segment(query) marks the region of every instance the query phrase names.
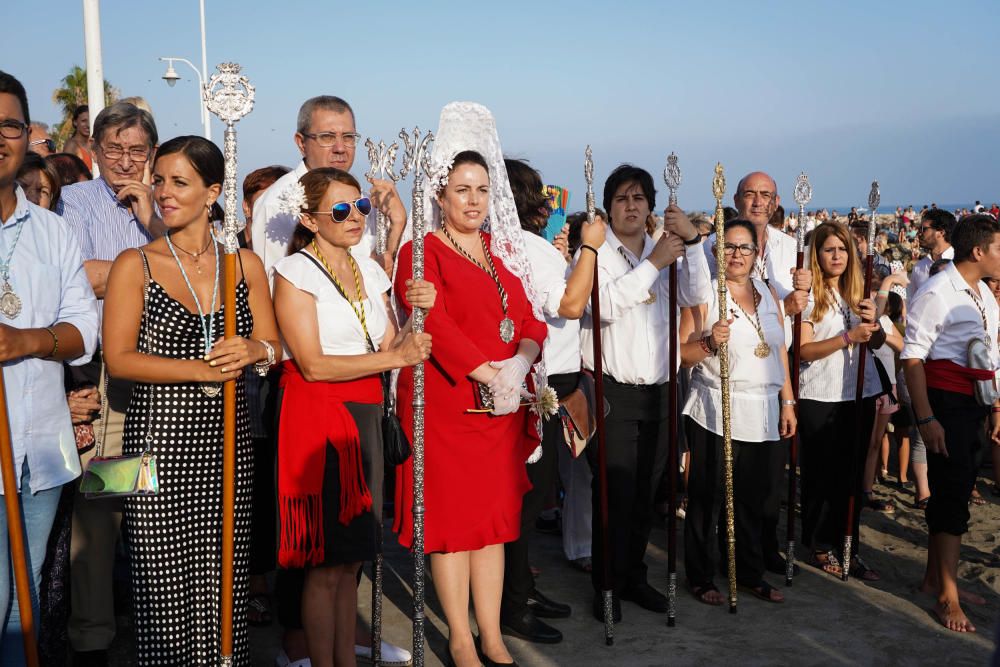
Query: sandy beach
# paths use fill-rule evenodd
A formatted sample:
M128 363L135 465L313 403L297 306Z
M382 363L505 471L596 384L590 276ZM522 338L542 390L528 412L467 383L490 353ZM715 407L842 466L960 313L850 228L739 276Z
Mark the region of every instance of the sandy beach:
M862 556L883 575L881 583L843 582L801 563L802 571L790 589L783 587L783 577L768 575L770 582L782 588L788 600L782 605L767 603L741 591L736 615L730 615L724 607L710 607L695 600L684 584L682 557L679 553L678 615L676 628L667 628L664 616L649 613L628 602L623 603L623 622L617 625L615 646L605 647L602 627L590 614L592 592L588 576L570 567L563 558L558 536L534 534L533 563L543 570L536 583L543 592L574 607L571 619L550 621L566 635L562 644L545 646L508 638L509 650L521 666L644 666L717 664L762 665L942 665L989 665L994 649L994 635L1000 616L1000 499L990 495L983 476L979 486L988 504L972 508L971 531L964 540L960 573L964 586L986 598L986 606L965 608L979 632L962 636L943 629L931 612L932 600L916 590L923 572L926 532L922 513L912 508L912 494L876 487L897 502L896 514L888 516L865 510L863 517ZM385 638L398 644L410 645L410 586L412 566L408 556L387 533L386 598L384 602ZM429 582L426 665L438 666L446 659L446 626ZM666 532L662 525L655 528L647 556L652 584L666 591ZM251 630L255 666L270 667L279 644L279 631L274 627ZM370 581L365 576L358 596L365 616L370 608ZM725 592L727 582L719 577L715 583Z

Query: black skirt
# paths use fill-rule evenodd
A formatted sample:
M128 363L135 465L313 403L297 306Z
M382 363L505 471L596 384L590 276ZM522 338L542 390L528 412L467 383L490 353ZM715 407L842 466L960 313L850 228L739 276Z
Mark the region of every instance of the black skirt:
M374 560L377 550L376 535L381 528L384 472L381 427L382 406L374 404L344 403L358 427L365 482L372 496L372 510L363 512L345 525L339 521L340 501L339 460L336 450L328 444L326 451L323 487L322 492L325 565L336 565Z

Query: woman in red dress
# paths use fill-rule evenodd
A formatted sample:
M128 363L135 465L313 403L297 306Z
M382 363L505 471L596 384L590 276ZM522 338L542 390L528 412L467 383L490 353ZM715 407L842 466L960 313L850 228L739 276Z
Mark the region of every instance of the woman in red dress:
M522 496L530 487L524 462L540 442L526 408L520 408L520 388L532 363L536 361L547 333L546 324L536 318L521 282L489 249L491 236L479 230L489 210L491 181L487 163L478 152L458 152L436 201L441 211L442 227L425 238L425 279L437 288L437 302L424 327L435 339L435 348L425 370L425 552L430 554L434 584L449 624L449 650L456 665L480 665L468 620L470 586L486 665L513 663L501 637L499 618L504 566L503 544L519 537ZM401 545L412 546L412 462L405 463L397 474L395 526ZM397 409L403 426L412 431L413 370L404 368L399 377ZM412 276L412 245L406 244L399 253L395 293L404 294L405 281ZM491 414L468 414L476 406L477 382L489 386L496 405Z

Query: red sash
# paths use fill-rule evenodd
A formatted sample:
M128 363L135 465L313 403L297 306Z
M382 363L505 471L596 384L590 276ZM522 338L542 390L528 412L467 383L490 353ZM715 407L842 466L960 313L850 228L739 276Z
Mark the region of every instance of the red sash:
M974 382L994 379L995 372L991 370L979 369L965 367L949 360L940 359L925 361L924 366L927 387L958 393L970 396L974 395Z

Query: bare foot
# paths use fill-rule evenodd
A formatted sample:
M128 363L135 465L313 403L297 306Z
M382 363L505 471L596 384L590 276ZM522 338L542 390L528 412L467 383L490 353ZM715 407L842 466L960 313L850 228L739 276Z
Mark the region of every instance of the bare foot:
M974 592L958 588L958 596L960 601L979 606L986 605L986 599ZM928 595L937 596L939 591L937 586L925 582L919 587L919 591Z
M944 627L955 632L975 632L976 629L966 616L958 604L947 601L938 601L934 608L935 613Z

